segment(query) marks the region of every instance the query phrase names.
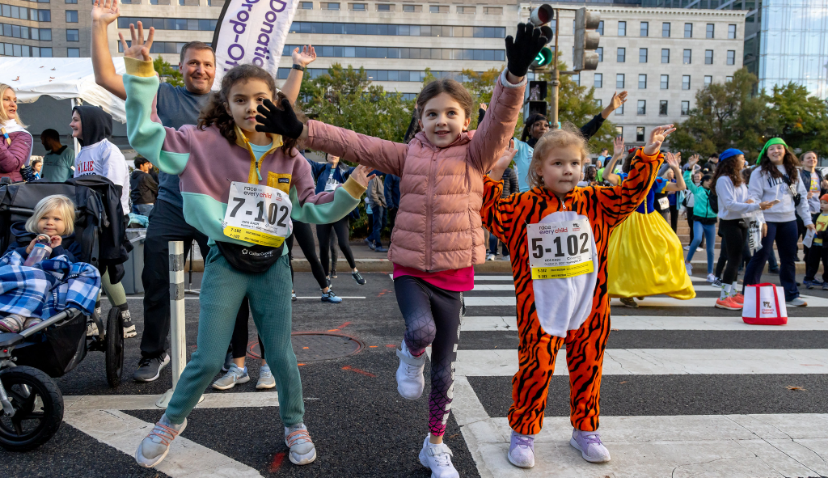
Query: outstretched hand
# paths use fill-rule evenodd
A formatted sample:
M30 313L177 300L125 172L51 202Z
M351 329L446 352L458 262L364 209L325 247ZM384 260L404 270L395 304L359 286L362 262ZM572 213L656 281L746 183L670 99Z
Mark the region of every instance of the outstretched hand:
M150 54L150 50L152 45L155 30L151 26L146 42L144 40L144 36L142 22L137 22L137 35L135 25L130 24L130 32L132 41L130 46L128 47L122 33L118 33L124 54L125 58L132 58L144 61L152 61Z
M681 159L681 152L677 153L665 152L665 160L668 165L674 170L678 170L680 165Z
M649 156L655 155L659 153L661 147L667 136L676 130L671 123L668 125L658 126L651 131L649 142L643 149L643 153Z
M367 188L369 181L377 175L374 174L369 175L369 172L373 170L362 165L358 165L350 175L350 177L363 186Z
M298 120L288 98L282 98L280 109L268 99L264 100L263 105L259 105L257 109L259 115L256 116L256 120L259 124L256 127L256 131L261 132L277 134L290 138L299 138L303 131L304 126L302 122Z
M97 22L108 25L117 19L119 16L118 0L94 0L92 7L91 14L93 22Z
M505 40L506 47L507 67L508 72L520 79L525 76L529 67L535 59L543 47L548 42L548 38L542 35L541 29L535 27L530 23L520 23L517 27L517 31L515 37L507 36Z
M613 156L618 156L622 155L625 151L625 144L624 140L622 136L617 136L613 142Z
M489 176L492 180L499 181L502 179L503 174L513 159L517 152L517 149L513 148L510 141L510 145L504 150L489 174Z
M300 51L299 47L295 48L292 53L292 57L293 63L298 65L304 68L309 64L316 60L317 56L314 47L311 45L305 45Z

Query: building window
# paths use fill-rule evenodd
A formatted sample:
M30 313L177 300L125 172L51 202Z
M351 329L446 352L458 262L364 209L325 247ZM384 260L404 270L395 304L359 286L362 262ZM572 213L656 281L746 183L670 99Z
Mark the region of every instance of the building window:
M40 50L40 57L51 57L53 56L52 49L51 47L45 48L41 47Z
M572 79L575 83L577 86L581 86L580 78L580 74L575 74L577 75L572 75Z
M625 51L626 51L624 47L619 47L617 50L617 62L620 63L624 63L625 61Z
M713 50L705 50L705 64L712 65L713 63Z
M686 50L683 50L683 64L691 64L692 60L692 50L688 49L684 49Z
M602 100L600 99L596 99L596 104L598 108L602 108Z
M350 5L352 11L366 11L367 5L368 4L362 3L354 3Z
M665 38L669 38L671 33L671 24L666 22L662 24L662 37Z
M75 29L67 29L66 32L66 41L69 42L78 42L79 40L79 30Z
M638 88L641 89L646 89L647 87L647 75L645 74L639 74L638 81Z
M597 88L602 88L603 84L603 75L600 73L595 73L594 76L594 87Z
M458 6L457 9L457 13L460 14L475 14L476 12L476 7L472 6Z
M623 137L623 127L621 126L616 126L615 130L616 132L616 136L621 137Z
M706 27L706 38L711 39L715 38L714 37L715 25L713 24L707 24Z
M435 5L431 5L430 7L429 5L429 12L432 13L439 13L439 6Z
M685 116L689 115L690 107L690 102L688 101L682 101L681 104L681 116Z
M648 49L646 48L640 48L639 51L639 63L647 63Z
M615 114L616 116L620 116L624 114L624 105L623 103L620 107L615 110Z
M661 74L660 88L664 90L669 89L669 75L663 74Z
M38 22L51 22L51 14L50 10L37 10L38 15L37 16ZM49 54L48 56L51 57L51 48L47 48L44 50L48 50ZM41 56L46 56L43 53L44 48L41 48Z
M427 60L432 59L455 60L491 61L501 62L506 60L504 49L467 49L433 48L385 47L344 46L320 45L316 50L317 56L323 58L368 58L391 59L420 59ZM289 56L294 48L302 46L285 44L282 55ZM174 42L153 42L153 49L159 44L169 43L176 46ZM177 51L158 50L159 53L176 53Z
M661 52L661 63L662 63L666 64L670 62L670 50L668 49L662 49Z
M66 22L69 23L78 23L78 11L74 10L68 10L65 12L66 16Z
M666 116L668 113L668 101L666 100L660 100L659 105L659 115L662 116Z
M604 35L604 21L600 21L599 24L599 25L596 31L602 36Z
M646 115L646 100L638 100L637 107L637 114L640 115Z
M626 36L626 21L619 21L618 24L618 37L622 37Z
M65 3L68 4L77 4L78 2L78 0L65 0Z
M67 57L74 58L76 58L80 56L79 48L67 48Z
M403 11L406 12L415 12L415 5L403 5Z
M645 128L643 127L636 127L636 141L639 142L643 142L645 139Z
M691 79L690 75L683 75L682 78L682 90L690 90L690 87Z
M706 87L712 84L712 76L704 76L704 86Z
M603 47L598 47L596 50L597 55L598 53L599 62L603 62Z
M52 39L52 33L51 29L39 29L39 40L44 41L51 41ZM36 29L32 29L33 32Z
M330 2L326 4L325 3L326 10L340 10L340 4L338 3L334 3Z
M493 15L502 15L503 13L503 8L501 7L484 7L484 14Z
M731 24L729 25L728 26L728 39L736 39L736 30L737 26L735 24Z
M392 11L392 5L390 4L377 4L377 11L381 11L388 12Z
M616 77L616 88L622 89L625 88L625 75L623 74L617 74Z
M693 24L689 23L685 23L684 28L684 37L687 38L692 38L693 32Z
M735 51L731 50L727 50L727 65L734 65L735 63Z
M640 25L640 36L643 37L648 37L648 33L649 23L647 22L641 22Z
M313 10L313 2L300 2L300 8L304 10Z
M733 80L733 76L726 76L726 82L731 82Z

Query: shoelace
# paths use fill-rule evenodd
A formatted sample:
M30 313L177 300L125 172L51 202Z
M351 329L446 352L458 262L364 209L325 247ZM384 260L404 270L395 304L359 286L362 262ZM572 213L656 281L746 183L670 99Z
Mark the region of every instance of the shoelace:
M533 438L527 436L517 435L513 435L513 438L515 442L516 446L532 447L533 445Z
M600 437L598 433L592 433L586 434L588 433L581 432L581 436L583 440L587 442L587 445L595 444L599 445L603 445L602 444Z
M178 431L166 426L159 422L158 422L150 433L149 432L148 438L153 436L158 438L158 440L166 446L169 447L171 442L178 435Z
M149 365L152 359L150 358L142 357L139 361L138 367L140 368Z
M294 446L300 440L305 440L305 442L312 443L312 441L307 430L305 429L299 429L290 433L286 438L289 447Z

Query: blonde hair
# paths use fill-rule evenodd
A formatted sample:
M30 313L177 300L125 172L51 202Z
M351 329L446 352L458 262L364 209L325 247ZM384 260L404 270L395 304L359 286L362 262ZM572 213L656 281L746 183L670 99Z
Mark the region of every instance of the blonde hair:
M563 125L561 129L550 130L539 139L534 148L534 153L531 161L528 167L527 181L531 188L539 187L543 186L543 178L537 174L537 169L541 166L544 159L549 156L553 149L574 146L579 150L582 164L586 160L588 153L586 140L577 128L568 123Z
M0 126L4 123L10 119L7 114L4 108L0 105ZM4 96L7 89L15 90L11 86L0 82L0 102ZM15 119L21 127L26 128L26 125L22 121L19 115L19 109Z
M65 225L64 236L70 235L74 232L75 210L75 205L69 198L63 195L52 195L44 198L39 201L36 206L31 217L26 222L25 227L28 232L35 234L41 233L37 228L38 223L49 211L58 210L58 214L63 218Z

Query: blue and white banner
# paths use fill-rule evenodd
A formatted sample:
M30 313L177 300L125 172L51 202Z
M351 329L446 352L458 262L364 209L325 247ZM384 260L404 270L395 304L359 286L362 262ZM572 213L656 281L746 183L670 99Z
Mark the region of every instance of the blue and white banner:
M215 31L212 45L216 53L216 76L213 89L218 90L225 72L238 65L247 64L254 64L263 68L276 77L280 58L299 0L226 0Z

